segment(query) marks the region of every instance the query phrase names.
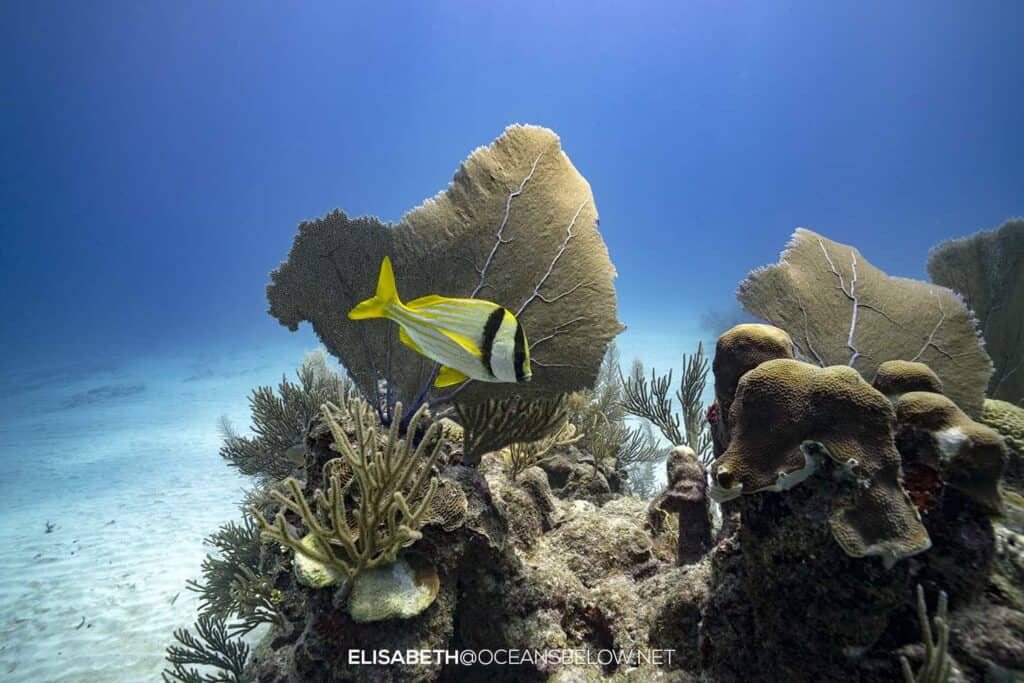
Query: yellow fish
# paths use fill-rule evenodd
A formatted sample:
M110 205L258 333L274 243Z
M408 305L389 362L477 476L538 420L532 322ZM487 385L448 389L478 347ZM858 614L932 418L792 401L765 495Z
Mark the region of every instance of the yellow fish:
M352 320L384 318L399 324L401 342L422 355L443 365L433 386L440 387L450 386L472 379L487 382L523 382L531 380L529 350L524 330L512 313L498 304L480 299L456 298L428 295L404 304L398 297L391 260L386 255L382 262L375 296L356 305L347 315Z

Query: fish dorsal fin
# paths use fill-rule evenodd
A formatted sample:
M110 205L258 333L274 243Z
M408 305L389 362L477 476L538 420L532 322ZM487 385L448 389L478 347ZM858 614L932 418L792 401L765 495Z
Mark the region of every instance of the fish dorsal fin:
M442 366L433 386L440 388L454 385L466 381L470 378L463 373L450 367Z
M407 346L418 353L423 354L423 352L417 343L409 336L404 328L399 327L399 336L400 342Z
M446 301L446 298L435 294L433 295L427 295L413 300L406 303L406 307L410 309L415 310L438 304Z

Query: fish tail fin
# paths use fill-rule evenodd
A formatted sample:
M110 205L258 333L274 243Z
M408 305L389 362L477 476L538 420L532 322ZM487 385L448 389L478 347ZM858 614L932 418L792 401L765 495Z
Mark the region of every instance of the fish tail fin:
M381 265L376 292L374 296L356 305L348 314L349 318L355 320L388 317L386 313L387 307L392 304L402 305L398 295L392 265L389 257L385 256Z

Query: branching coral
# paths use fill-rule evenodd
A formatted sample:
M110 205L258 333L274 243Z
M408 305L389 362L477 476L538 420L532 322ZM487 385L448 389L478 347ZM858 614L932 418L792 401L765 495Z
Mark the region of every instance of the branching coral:
M200 612L222 618L240 620L228 626L232 635L245 634L264 623L274 623L282 627L288 622L282 611L280 592L274 589L263 566L263 550L257 525L249 515L244 515L242 525L230 522L206 539L205 543L217 549L218 553L204 558L201 569L204 579L200 582L192 580L187 582L187 588L200 594Z
M925 649L924 660L918 672L914 674L906 657L900 656L901 667L905 683L944 683L949 679L951 666L948 654L949 633L947 596L945 592L940 592L938 602L937 612L934 618L934 625L937 641L932 634L923 589L919 584L916 589L918 618L921 626L922 639Z
M343 313L373 293L379 266L385 254L391 257L402 297L410 299L429 294L488 298L517 314L532 347L533 381L520 385L470 382L457 389L458 400L468 405L518 395L537 399L569 392L592 384L607 344L621 331L612 282L615 272L597 228L597 216L590 187L560 148L559 139L549 130L531 126L511 126L490 146L476 150L459 168L449 188L405 215L397 226L389 226L371 218L350 218L340 211L301 225L286 262L273 272L267 291L271 314L292 330L308 320L329 351L340 359L365 395L388 421L395 399L411 407L450 400L456 392L435 393L430 380L436 373L436 364L398 343L396 326L382 320L350 321Z
M510 478L514 481L526 469L544 462L548 458L552 448L560 448L579 442L585 434L577 434L575 426L567 420L557 431L537 441L525 443L514 443L509 446L507 459Z
M237 683L241 681L246 661L249 655L249 646L241 640L231 638L225 618L212 615L201 615L195 624L196 636L184 628L174 631L174 637L180 644L167 647L167 659L174 668L165 670L162 677L165 682L178 681L185 683ZM216 669L216 673L203 673L190 665L197 665Z
M777 264L755 270L740 284L737 296L747 311L788 331L804 358L820 366L845 365L853 367L866 377L873 377L880 363L890 360L921 361L931 367L944 384L945 393L970 415L980 414L984 391L992 371L992 364L983 347L973 316L956 293L938 285L889 276L866 261L856 249L827 239L809 230L797 229Z
M532 442L543 438L557 429L566 417L566 396L559 396L540 400L528 400L517 397L490 400L482 403L468 405L460 402L455 405L457 418L464 431L464 448L463 463L470 465L478 464L483 454L501 449L513 443Z
M285 483L288 493L272 492L283 508L272 524L257 509L253 511L265 538L279 543L334 572L351 579L366 569L395 561L398 551L421 538L419 528L424 522L438 485L433 469L442 443L435 437L437 422L431 425L417 447L413 448L412 437L400 439L396 420L384 434L379 433L377 419L372 408L362 401L353 401L355 444L350 443L348 436L333 415L338 407L327 404L322 411L334 437L333 448L339 453L353 476L347 484L338 473L327 474L327 492L317 488L313 494L319 513L315 512L298 481L290 477ZM297 515L313 540L306 542L291 530L284 511ZM422 406L413 416L409 433L414 435L426 416L426 407ZM355 487L355 508L350 510L345 503L351 487Z
M576 392L570 396L568 409L570 421L586 434L582 447L594 456L596 462L610 462L615 470L625 471L629 477L630 487L634 492L651 493L645 482L653 483L653 464L664 459L664 450L647 422L632 428L626 422L625 396L617 348L613 343L607 351L593 389Z
M279 479L289 476L300 466L304 455L303 442L309 422L319 411L322 404L328 401L345 402L351 394L351 384L328 367L325 355L321 351L307 354L297 373L298 384L283 377L276 394L271 386L261 386L254 389L249 399L255 437L240 436L224 418L220 426L225 441L219 453L243 474L259 476L264 479Z
M1024 219L1018 218L1006 222L997 229L981 231L967 237L944 242L931 249L926 269L934 282L960 293L977 316L986 344L986 349L994 361L995 371L988 386L988 397L1019 404L1024 403Z
M645 376L643 365L640 361L636 361L629 376L622 378L623 406L627 412L648 421L658 428L671 444L689 446L702 461L709 462L711 457L711 437L705 417L706 413L702 400L706 385L709 364L704 352L702 343L698 343L697 352L691 355L683 354L683 373L675 397L680 407L678 414L672 399L668 395L672 382L672 371L660 376L652 369L649 384Z

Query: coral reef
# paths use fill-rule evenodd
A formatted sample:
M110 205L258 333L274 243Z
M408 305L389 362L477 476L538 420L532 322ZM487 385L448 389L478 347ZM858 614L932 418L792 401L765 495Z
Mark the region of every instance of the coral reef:
M691 355L683 354L683 371L679 387L675 395L681 410L677 412L668 392L672 383L672 372L659 376L653 368L649 385L646 378L642 361L636 360L629 376L621 379L623 397L620 402L627 412L654 425L673 446L688 446L703 462L711 462L711 437L705 417L706 411L702 402L709 367L703 348L703 343L699 343L696 352Z
M1012 489L1019 493L1024 493L1024 408L996 399L986 399L980 421L1002 434L1010 450L1009 457L1004 480L1007 487Z
M339 210L301 225L286 262L273 272L267 290L271 314L291 330L307 320L329 351L341 360L364 395L387 416L395 399L413 407L428 399L435 402L447 398L430 392L436 371L427 360L397 342L397 329L385 321L351 321L342 313L374 293L378 267L385 255L390 255L402 295L409 299L430 294L485 298L512 310L525 329L532 350L533 380L524 386L470 382L457 390L460 401L467 404L518 394L532 398L552 396L592 385L608 343L623 329L616 316L615 272L597 228L597 215L590 187L561 150L558 136L543 127L511 125L491 146L477 149L464 161L447 189L406 214L396 226L385 225L373 217L350 218ZM388 380L383 394L379 381Z
M706 468L692 449L686 446L677 446L671 450L666 461L668 487L652 504L652 509L659 509L678 515L678 562L682 565L698 562L710 549L712 528L707 496Z
M854 369L843 366L823 368L791 359L776 359L761 364L741 377L731 411L733 426L729 447L711 466L711 496L720 501L765 491L784 491L806 480L829 458L848 485L835 502L829 523L836 541L852 556L881 555L887 564L929 548L928 537L913 505L898 482L900 459L893 442L894 414L890 402L866 383Z
M822 366L847 365L872 378L881 363L888 360L920 361L926 363L942 381L946 394L970 416L980 415L985 391L993 366L982 344L974 317L957 294L941 286L887 275L867 262L857 250L801 228L795 232L778 264L754 270L740 285L737 296L747 311L788 331L804 359Z
M940 394L925 392L911 392L902 395L896 404L897 418L902 427L925 433L932 441L929 456L918 455L912 462L931 467L937 471L942 482L958 492L967 504L974 505L985 514L998 514L1003 510L999 486L1008 455L1006 444L1002 436L991 428L972 420L949 399ZM909 461L905 452L903 457Z
M515 126L464 162L448 189L390 226L337 212L301 225L289 255L267 286L272 315L292 330L306 320L353 378L350 383L329 370L324 355L303 362L298 382L258 388L251 397L255 435L242 437L225 424L224 458L256 481L243 523L226 525L208 540L217 551L203 563L201 615L194 632L176 631L165 680L274 682L333 681L862 681L1008 680L1024 671L1023 498L1000 490L1007 460L1020 445L1020 413L1012 403L981 400L992 369L972 317L957 295L939 286L885 276L851 248L799 229L779 264L751 273L738 295L750 312L779 325L743 323L721 333L710 364L702 345L684 358L680 385L638 363L624 376L612 340L621 329L615 311L614 271L599 233L590 189L546 129ZM398 343L395 326L383 321L350 322L343 313L371 293L383 256L392 258L403 295L479 296L508 307L526 327L534 350L535 380L527 386L469 383L440 392L431 387L438 367ZM517 665L496 666L450 659L453 652L531 653ZM657 492L654 465L666 456L661 436L669 441L665 489ZM255 649L231 637L265 627ZM709 368L714 374L715 403L702 405ZM992 299L985 320L998 327L1002 300ZM1015 376L1002 364L998 386L1011 387Z
M925 363L897 360L891 360L880 363L872 384L874 388L893 400L905 393L919 391L943 394L942 382Z
M981 231L967 237L946 241L934 247L929 255L927 266L928 274L935 283L951 289L963 296L977 318L989 353L995 365L995 371L988 385L987 396L1020 405L1024 398L1024 266L1024 219L1015 218L995 229Z
M575 392L569 397L567 406L570 420L584 436L581 446L593 459L597 469L603 470L603 478L617 478L624 472L628 480L628 490L642 498L652 498L657 492L654 482L654 465L664 459L664 447L653 431L651 421L646 421L638 426L630 426L626 421L628 409L625 381L622 375L617 348L613 343L608 349L593 389ZM610 482L610 490L617 490L617 486Z
M559 428L566 419L566 396L556 397L530 401L519 397L490 400L471 405L456 403L455 407L458 421L463 430L463 464L476 465L484 453L499 450L513 443L528 443L543 439Z
M736 326L726 331L718 338L712 367L715 380L714 387L716 398L712 431L715 457L719 457L728 446L731 420L731 409L738 382L743 375L767 360L794 357L792 340L785 331L770 325L747 323Z
M215 548L217 553L206 557L202 564L203 581L187 581L187 588L200 594L200 613L223 619L236 619L236 623L229 623L228 628L232 635L244 634L265 623L273 623L283 627L287 622L286 610L279 590L275 589L269 579L276 571L281 559L280 554L265 548L261 542L259 529L251 516L244 514L242 525L230 522L206 539L205 543Z
M225 618L208 615L201 615L195 625L196 636L186 629L179 629L174 632L174 638L180 644L168 646L167 659L172 668L163 672L163 681L180 681L184 683L208 683L212 681L222 681L226 683L238 683L242 681L250 649L246 643L230 636ZM212 675L202 673L191 665L213 668L219 672Z
M510 475L514 480L525 470L541 463L552 456L551 452L553 448L561 448L579 442L585 435L576 433L576 427L570 422L566 421L559 430L538 441L526 443L514 443L509 446L506 452Z
M224 443L220 451L221 456L242 473L268 479L278 479L290 476L305 465L304 440L310 421L319 414L321 406L326 402L344 402L351 393L350 383L328 367L325 354L319 350L307 354L297 372L298 385L283 377L276 394L271 386L261 386L254 389L249 399L255 437L240 436L227 421L222 419L221 429Z
M414 450L411 438L399 440L397 421L393 422L386 436L378 434L369 406L360 401L348 416L354 424L355 447L333 415L337 408L326 404L322 411L334 437L333 447L345 460L338 464L352 473L348 477L335 471L325 475L328 490L317 489L313 494L321 514L314 512L299 482L292 478L284 481L289 493L272 492L282 508L272 524L258 509L252 508L264 537L288 547L308 559L354 582L364 570L396 561L398 552L420 538L419 527L423 525L438 485L432 471L441 447L437 441L428 454L426 446L431 440L425 436ZM295 515L314 540L306 542L294 533L285 512ZM413 417L411 430L413 434L425 411L425 405ZM346 498L354 499L355 507L346 506Z
M914 673L906 656L900 658L905 683L946 683L950 674L950 662L948 656L949 627L948 622L947 597L944 591L940 593L938 606L934 622L937 640L933 640L923 589L919 584L916 590L917 598L918 618L921 625L922 639L925 649L924 660L918 672Z

